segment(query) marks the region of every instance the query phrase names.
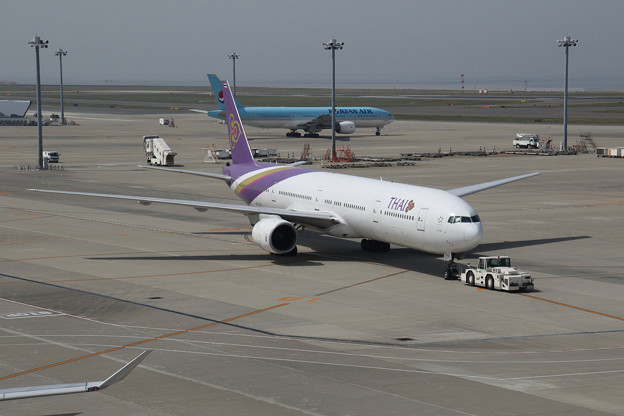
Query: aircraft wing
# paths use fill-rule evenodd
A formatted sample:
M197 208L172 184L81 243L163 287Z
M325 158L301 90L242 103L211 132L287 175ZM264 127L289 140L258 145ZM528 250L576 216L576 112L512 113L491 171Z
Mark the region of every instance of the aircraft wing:
M125 195L107 194L39 189L28 189L29 191L75 195L131 200L136 201L143 205L149 205L152 203L160 203L187 206L191 207L201 212L211 209L216 209L240 213L246 215L275 215L294 223L309 225L323 229L342 222L340 218L331 212L319 211L302 211L265 207L251 206L235 204L228 204L198 201L135 196Z
M0 389L0 401L37 397L77 393L97 391L108 387L111 385L124 379L152 350L148 349L143 352L112 375L103 381L87 382L23 387L4 389Z
M331 128L331 114L324 114L306 122L299 124L298 127L303 129L307 131L314 131Z
M189 109L189 111L197 112L199 113L208 114L208 110L194 109Z
M504 179L473 185L448 190L448 192L460 197L483 191L492 188L513 182L529 178L538 175L542 172L535 172L529 174L521 175Z
M178 169L160 167L143 165L137 165L142 168L160 170L188 174L200 176L208 177L216 179L221 179L225 181L231 181L232 178L230 176L221 174L205 172L198 171L194 171Z

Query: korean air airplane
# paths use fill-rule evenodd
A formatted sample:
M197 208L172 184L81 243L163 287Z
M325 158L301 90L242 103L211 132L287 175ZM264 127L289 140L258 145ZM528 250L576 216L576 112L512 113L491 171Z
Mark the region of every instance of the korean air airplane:
M295 255L297 250L298 229L306 228L334 236L348 238L360 238L362 250L389 250L391 244L437 254L443 254L449 265L443 276L448 279L458 275L453 261L478 245L482 238L483 227L478 212L460 197L537 175L539 172L448 190L443 190L303 168L296 164L280 165L254 161L238 110L227 82L223 82L224 108L232 157L232 162L225 165L221 174L165 168L156 169L199 175L222 180L244 201L245 205L121 195L45 190L37 191L135 200L145 205L155 202L190 206L198 210L218 209L236 212L246 215L253 226L251 234L252 240L266 251L278 255Z
M264 128L283 128L291 130L285 135L292 137L301 137L297 130L303 130L306 137L319 137L318 133L322 130L331 129L331 107L244 107L235 99L236 104L241 118L247 125ZM357 128L376 128L376 135L380 135L381 128L395 119L388 111L372 107L336 107L336 133L343 134L353 134ZM207 111L201 110L190 110L204 113L212 117L225 120L224 96L220 79L214 74L207 74L220 110Z

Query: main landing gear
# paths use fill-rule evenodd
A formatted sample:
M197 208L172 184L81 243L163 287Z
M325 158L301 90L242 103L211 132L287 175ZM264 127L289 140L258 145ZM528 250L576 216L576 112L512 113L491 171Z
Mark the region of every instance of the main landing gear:
M294 130L291 131L286 133L286 136L289 137L295 137L297 138L302 137L302 134ZM307 132L303 135L303 137L310 138L318 138L321 136L317 133L313 133Z
M375 132L376 136L380 136L381 132L381 129L378 127L377 126L376 133Z
M369 239L361 239L361 246L362 250L366 251L375 252L389 252L390 248L390 244L385 242L378 241Z

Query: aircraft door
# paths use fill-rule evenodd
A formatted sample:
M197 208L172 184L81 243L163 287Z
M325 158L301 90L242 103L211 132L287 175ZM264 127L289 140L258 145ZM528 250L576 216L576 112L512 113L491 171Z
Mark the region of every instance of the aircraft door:
M323 198L323 191L322 189L318 189L315 194L314 207L315 211L320 211L322 198Z
M421 208L419 211L417 219L417 230L420 231L425 231L425 225L426 217L428 212L428 208Z
M379 219L381 206L381 200L376 200L373 208L372 215L372 219L373 223L379 223Z

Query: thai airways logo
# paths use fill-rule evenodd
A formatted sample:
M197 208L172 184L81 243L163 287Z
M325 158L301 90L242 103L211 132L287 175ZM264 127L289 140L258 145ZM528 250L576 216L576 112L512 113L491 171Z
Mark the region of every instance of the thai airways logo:
M415 208L415 204L413 200L402 199L394 197L392 197L387 207L389 209L404 212L406 213Z
M236 145L240 138L242 131L239 122L235 119L233 114L230 114L229 119L229 134L230 146L233 151Z

